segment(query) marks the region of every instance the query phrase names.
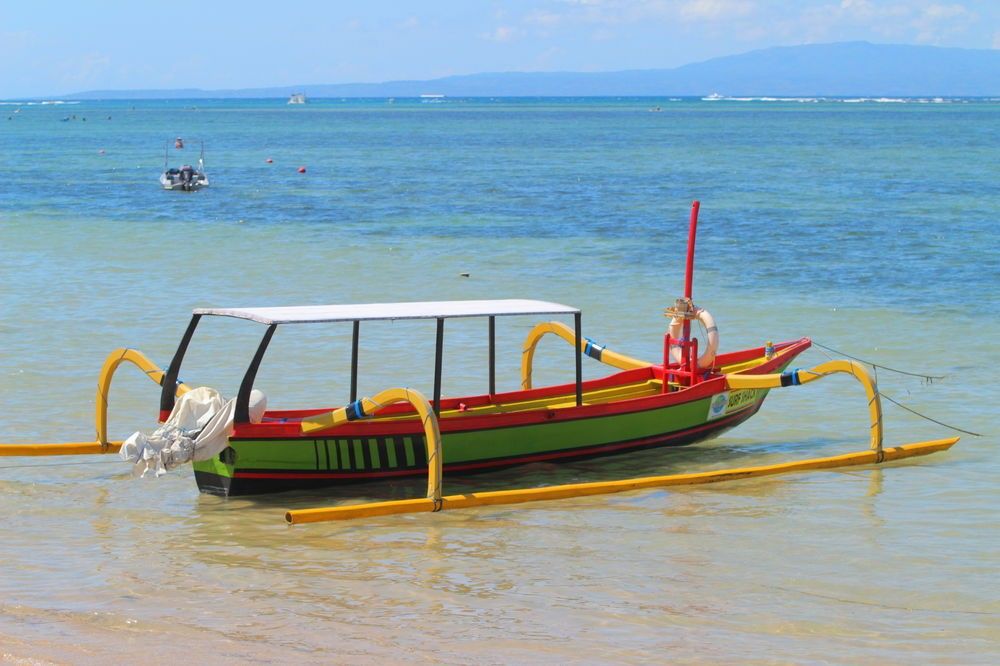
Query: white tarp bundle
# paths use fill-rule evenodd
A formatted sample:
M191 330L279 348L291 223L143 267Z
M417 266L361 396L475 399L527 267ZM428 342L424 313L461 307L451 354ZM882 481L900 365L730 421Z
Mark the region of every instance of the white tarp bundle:
M149 435L137 431L124 442L119 452L122 459L134 464L133 475L144 476L152 469L158 478L167 471L192 460L206 460L220 453L228 444L228 440L233 431L235 399L225 401L218 391L207 387L199 387L187 392L178 398L168 420Z

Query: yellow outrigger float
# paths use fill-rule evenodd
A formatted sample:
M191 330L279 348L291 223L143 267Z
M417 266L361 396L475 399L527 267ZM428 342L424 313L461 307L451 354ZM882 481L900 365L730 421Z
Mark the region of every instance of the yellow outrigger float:
M691 302L698 201L691 212L684 296L666 311L672 321L664 340L663 363L646 362L612 351L581 335L581 311L558 303L527 300L459 301L253 308L196 309L166 372L135 349L117 349L107 357L97 383L94 442L0 445L0 456L104 454L118 452L124 443L107 439L108 396L115 371L124 363L133 364L160 386L160 432L171 438L168 458L174 463L191 460L200 490L224 496L254 494L426 475L427 491L425 498L288 511L284 518L291 524L578 497L658 487L711 483L791 472L875 464L942 451L957 443L957 437L884 448L880 395L875 380L864 365L854 360L832 360L808 369L787 369L793 360L811 345L809 338L718 354L718 329L708 312ZM838 373L853 376L865 390L870 422L870 447L867 451L779 464L696 473L457 495L443 494L443 476L487 470L538 461L558 461L623 453L643 448L683 445L713 437L755 415L770 389L804 385ZM350 402L336 409L269 410L253 384L260 364L278 325L353 322ZM432 400L413 388L391 388L370 397L357 397L358 337L362 320L434 319L438 323ZM191 389L177 378L194 330L202 319L222 316L249 320L267 327L235 398L201 415L195 427L178 425L208 389ZM455 317L480 317L489 319L489 391L483 395L441 398L444 322ZM497 393L495 383L495 318L514 315L573 315L573 329L558 320L540 323L529 333L522 350L520 391ZM575 382L542 388L532 386L532 365L537 342L548 333L563 339L575 349ZM583 382L581 365L584 354L617 370L609 376ZM706 327L707 348L701 355L689 327L696 319ZM139 462L134 435L123 449ZM147 455L162 465L163 448ZM211 446L202 440L211 431Z

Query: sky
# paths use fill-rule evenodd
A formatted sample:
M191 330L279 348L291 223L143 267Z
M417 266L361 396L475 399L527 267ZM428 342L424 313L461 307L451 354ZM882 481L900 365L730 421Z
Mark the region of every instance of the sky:
M49 97L89 90L123 90L181 88L224 89L436 78L456 74L507 71L604 71L667 68L766 47L846 41L1000 49L1000 0L431 0L405 1L273 0L269 2L217 0L85 0L78 2L0 0L0 99Z

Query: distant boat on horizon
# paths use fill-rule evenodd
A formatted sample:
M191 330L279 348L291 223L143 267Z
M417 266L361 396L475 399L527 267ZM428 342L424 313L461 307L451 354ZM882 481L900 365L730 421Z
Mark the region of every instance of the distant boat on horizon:
M292 93L289 98L287 104L306 104L306 95L303 93Z
M445 98L445 94L421 94L420 96L421 102L426 103L439 103L443 102Z

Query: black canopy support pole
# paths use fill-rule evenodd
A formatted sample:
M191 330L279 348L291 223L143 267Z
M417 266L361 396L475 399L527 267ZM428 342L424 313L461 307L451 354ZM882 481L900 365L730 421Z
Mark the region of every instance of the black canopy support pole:
M433 399L435 415L440 415L441 388L443 353L444 318L437 318L435 362L434 381L434 392Z
M575 346L575 375L576 397L576 405L581 406L583 401L582 396L582 355L580 342L582 338L582 314L578 312L574 314Z
M489 316L489 395L492 400L496 393L495 374L495 316Z
M241 383L237 399L234 419L236 423L246 423L250 422L249 411L249 399L260 364L278 324L270 324L261 342Z
M191 319L167 370L162 382L160 405L161 412L171 412L175 404L176 386L181 365L194 332L201 317L201 314L194 314Z
M358 360L359 354L359 338L360 320L353 320L352 348L351 365L350 402L357 401Z

